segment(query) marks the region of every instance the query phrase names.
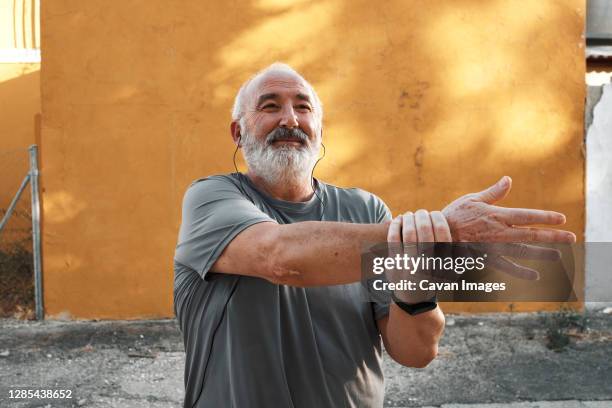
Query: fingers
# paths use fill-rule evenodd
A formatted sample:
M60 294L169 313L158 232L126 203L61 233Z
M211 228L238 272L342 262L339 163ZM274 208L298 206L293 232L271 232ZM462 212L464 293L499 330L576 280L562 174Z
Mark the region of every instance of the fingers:
M507 176L503 176L497 183L486 189L475 194L475 198L480 201L490 204L492 204L503 199L510 191L512 182L511 178Z
M507 224L514 225L544 224L549 225L560 225L566 222L565 216L561 213L535 209L511 208L498 207L496 210L501 214L503 219Z
M499 256L500 257L495 257L489 260L488 264L489 266L504 272L510 275L521 279L532 280L539 280L539 273L535 270L518 264L507 259L503 257Z
M450 228L444 215L439 211L434 211L430 213L425 210L419 210L415 213L407 212L393 220L389 230L388 237L388 242L400 242L398 241L391 241L391 239L397 240L397 234L400 233L400 240L405 243L440 242L452 242L452 237L450 232ZM397 220L401 217L401 225L398 230Z
M508 242L547 242L551 243L555 242L562 243L572 243L576 242L576 235L568 231L529 227L513 227L504 232L504 239Z
M452 242L452 238L449 226L446 219L443 214L439 211L431 211L430 214L434 235L435 242Z
M403 243L418 243L415 217L412 212L406 212L403 216L402 232L403 236Z
M436 241L435 240L432 223L429 213L425 210L421 209L415 213L415 221L417 234L417 238L419 243L427 242L431 243Z
M561 252L557 249L540 246L526 244L512 243L494 245L494 248L498 248L500 255L509 256L514 258L534 260L557 261L561 259Z
M401 232L402 224L402 216L400 215L392 220L388 230L387 239L388 242L401 242L401 238L402 230Z

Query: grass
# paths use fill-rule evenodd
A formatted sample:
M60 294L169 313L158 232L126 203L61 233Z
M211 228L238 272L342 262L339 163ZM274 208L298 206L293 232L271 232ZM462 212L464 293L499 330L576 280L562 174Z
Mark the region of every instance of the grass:
M576 312L577 311L567 308L563 308L557 312L550 314L545 317L547 348L554 351L558 352L562 351L571 344L571 338L578 333L584 333L588 330L587 325L587 319L585 314Z

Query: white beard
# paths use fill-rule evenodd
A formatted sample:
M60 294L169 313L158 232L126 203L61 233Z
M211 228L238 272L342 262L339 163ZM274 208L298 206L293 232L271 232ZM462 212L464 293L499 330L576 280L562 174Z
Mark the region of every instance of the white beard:
M250 171L265 180L268 185L276 185L283 183L294 185L306 182L310 183L310 179L312 172L317 160L320 149L320 144L315 147L285 145L281 145L277 147L267 144L266 141L259 141L249 135L245 132L242 139L243 155Z

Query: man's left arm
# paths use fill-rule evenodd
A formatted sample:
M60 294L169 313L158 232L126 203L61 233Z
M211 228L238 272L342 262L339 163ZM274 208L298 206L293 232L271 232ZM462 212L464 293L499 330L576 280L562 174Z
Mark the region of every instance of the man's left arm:
M443 332L445 320L439 305L432 310L412 315L401 309L396 303L392 302L389 308L389 314L376 321L387 353L396 361L404 366L422 368L426 366L438 355L438 344ZM445 218L438 210L430 213L424 210L419 210L415 214L408 212L395 218L389 226L387 241L391 243L397 242L412 243L451 242L450 230Z
M498 207L494 204L506 197L512 186L511 177L504 176L496 183L485 190L460 197L444 208L441 212L430 212L431 217L427 217L427 211L419 210L416 214L406 213L401 217L402 221L396 218L389 228L388 241L409 243L428 242L477 242L486 243L501 242L514 243L539 242L576 243L576 236L571 232L539 227L533 225L560 225L565 223L565 216L559 213L535 209ZM436 356L438 345L444 326L444 316L439 308L413 316L405 312L392 302L388 315L376 321L386 349L393 359L404 365L416 367L424 367ZM537 273L513 263L509 265L502 265L518 275L534 277ZM535 251L541 256L551 256L552 249L543 248Z
M444 315L439 307L427 312L412 316L401 309L395 303L391 303L388 316L376 321L387 353L399 364L409 367L422 368L426 366L438 355L438 344L443 332L445 321Z

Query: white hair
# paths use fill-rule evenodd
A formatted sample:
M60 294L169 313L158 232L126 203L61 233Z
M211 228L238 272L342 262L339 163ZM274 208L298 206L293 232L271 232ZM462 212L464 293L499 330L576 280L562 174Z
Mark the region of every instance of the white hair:
M246 96L249 85L256 79L270 72L281 72L293 74L302 79L310 91L314 99L313 104L314 112L321 124L323 116L323 106L313 86L307 81L295 70L287 64L278 62L275 62L257 73L247 80L240 88L235 98L232 110L232 120L238 122L243 125L242 120L246 110Z

